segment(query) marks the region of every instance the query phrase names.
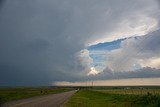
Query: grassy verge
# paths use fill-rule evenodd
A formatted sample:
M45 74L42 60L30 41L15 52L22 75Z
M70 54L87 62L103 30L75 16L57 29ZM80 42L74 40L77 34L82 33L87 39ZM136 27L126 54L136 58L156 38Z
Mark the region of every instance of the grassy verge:
M10 101L15 100L26 98L30 98L31 97L43 95L52 94L63 92L69 91L72 89L58 88L52 88L44 87L46 88L42 87L44 88L0 88L0 105L3 103Z
M151 95L153 94L145 95L131 95L125 94L127 95L121 94L117 94L105 93L96 91L86 90L80 90L73 96L71 98L66 104L65 106L68 107L160 107L160 96L158 95Z

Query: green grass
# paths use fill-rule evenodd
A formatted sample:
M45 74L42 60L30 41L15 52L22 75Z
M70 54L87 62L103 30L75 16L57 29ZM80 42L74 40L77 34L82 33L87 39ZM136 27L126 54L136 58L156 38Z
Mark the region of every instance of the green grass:
M9 101L21 99L25 98L29 98L31 97L44 95L57 93L64 92L72 90L73 89L59 88L54 88L45 87L41 88L0 88L0 105L4 103Z
M158 95L149 94L139 95L133 95L125 94L127 95L122 94L118 94L106 93L98 91L86 90L80 90L73 96L70 99L66 104L65 106L68 107L160 107L160 96Z

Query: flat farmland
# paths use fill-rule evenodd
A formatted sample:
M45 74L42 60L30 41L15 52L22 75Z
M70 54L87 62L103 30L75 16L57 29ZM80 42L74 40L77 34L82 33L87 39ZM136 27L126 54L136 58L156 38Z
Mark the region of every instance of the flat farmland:
M132 94L137 95L141 95L150 94L157 95L155 94L159 95L158 94L160 95L160 89L112 89L102 90L98 89L100 90L95 90L93 91L98 91L104 93L117 94L129 94L134 95Z
M146 90L138 89L133 89L125 90L127 89L122 89L98 90L93 90L81 89L83 90L79 90L76 94L72 96L68 102L66 103L65 107L160 107L160 90L158 89L144 89Z

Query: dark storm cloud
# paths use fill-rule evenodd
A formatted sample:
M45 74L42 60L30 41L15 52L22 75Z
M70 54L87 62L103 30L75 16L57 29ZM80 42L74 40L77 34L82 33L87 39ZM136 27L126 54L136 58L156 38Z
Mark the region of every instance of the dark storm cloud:
M64 32L68 22L64 20L70 19L70 12L66 11L58 6L54 3L50 4L40 1L14 1L10 1L5 4L4 11L1 12L0 23L0 29L1 27L0 34L1 34L0 39L0 47L1 51L0 56L0 73L1 71L0 79L1 77L0 85L41 85L47 84L55 80L60 80L67 79L72 80L66 75L72 75L68 73L72 69L74 64L73 59L74 53L80 50L82 48L77 44L82 42L80 41L75 41L70 38L70 40L67 40L70 35Z
M0 8L2 6L5 1L6 0L0 0Z
M156 30L158 31L153 31L155 32L150 33L147 35L145 36L147 37L142 37L141 39L137 41L137 44L134 44L138 46L135 46L139 52L140 53L149 53L156 54L153 56L159 56L160 54L160 30ZM139 48L137 47L140 46Z
M117 1L109 0L81 0L83 1L75 0L12 0L1 0L0 3L0 69L0 84L3 85L47 85L55 81L68 81L81 80L85 78L82 72L82 67L76 61L74 55L79 51L85 47L86 41L94 40L100 37L95 34L108 31L109 32L116 28L120 26L120 22L126 18L130 17L134 14L141 14L145 9L142 8L149 6L151 10L155 7L154 5L150 7L153 1L144 2L143 0L137 3L135 1L121 0ZM150 12L154 14L154 11ZM150 16L150 13L146 15Z
M157 1L159 4L160 7L160 1L158 0Z

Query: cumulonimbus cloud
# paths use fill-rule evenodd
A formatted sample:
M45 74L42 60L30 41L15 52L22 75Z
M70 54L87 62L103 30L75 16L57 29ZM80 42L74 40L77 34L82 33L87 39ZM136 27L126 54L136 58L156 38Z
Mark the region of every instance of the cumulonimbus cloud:
M84 73L85 67L81 64L76 61L79 60L75 56L76 53L84 49L86 45L92 43L97 41L95 40L103 39L107 37L114 36L108 34L116 34L117 28L120 33L119 27L128 26L125 22L130 22L134 23L133 19L139 24L139 15L145 16L145 18L149 18L151 22L156 22L159 18L157 16L159 11L157 6L157 2L153 0L140 0L136 1L122 0L115 1L111 0L81 0L77 1L73 0L10 0L2 0L5 2L0 2L0 55L0 85L47 85L55 81L81 81L87 79L86 73ZM139 26L134 25L132 28Z

